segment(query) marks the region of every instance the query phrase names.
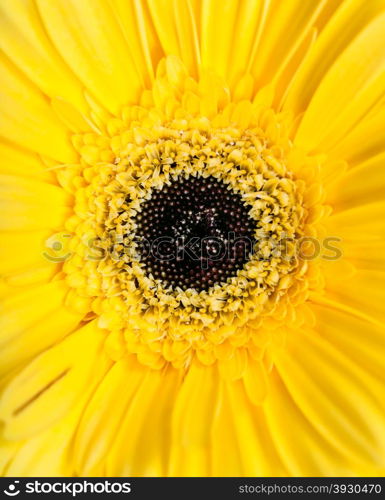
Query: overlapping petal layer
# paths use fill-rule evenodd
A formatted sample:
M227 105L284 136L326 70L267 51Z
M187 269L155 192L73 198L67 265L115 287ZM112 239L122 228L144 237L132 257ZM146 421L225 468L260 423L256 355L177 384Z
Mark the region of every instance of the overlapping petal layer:
M384 350L385 346L384 285L385 216L384 185L385 61L385 0L282 1L118 0L15 0L1 4L2 55L0 61L2 114L0 119L1 295L1 417L4 422L3 473L10 476L81 475L300 475L378 475L385 470ZM133 355L122 357L121 339L98 327L88 298L75 295L63 271L62 258L66 253L65 236L55 248L51 235L70 230L76 191L84 186L81 176L68 176L69 168L80 163L79 143L90 160L95 159L95 135L102 145L121 128L128 105L149 106L153 84L155 105L174 114L173 92L178 92L184 65L184 108L212 119L224 103L230 103L225 119L243 121L250 111L250 102L286 112L293 144L320 157L315 163L324 185L311 191L313 221L320 217L319 200L330 205L332 214L322 223L325 235L339 238L342 255L338 261L326 261L305 276L316 284L306 295L306 303L287 312L296 328L276 329L282 311L278 310L248 352L223 346L217 350L225 361L221 367L196 359L185 372L167 365L160 371L143 366ZM141 125L139 109L131 106L132 117ZM160 82L167 71L172 91ZM222 85L222 93L210 96L209 92Z

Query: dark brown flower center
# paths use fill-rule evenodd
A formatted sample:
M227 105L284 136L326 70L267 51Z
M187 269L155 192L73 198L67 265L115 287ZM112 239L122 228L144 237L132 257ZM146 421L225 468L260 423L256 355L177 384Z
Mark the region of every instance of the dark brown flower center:
M162 281L165 285L183 289L194 288L199 292L226 281L237 274L249 259L253 248L256 221L249 216L250 206L246 204L240 195L224 182L213 177L190 176L177 179L159 190L153 189L151 198L141 203L141 210L134 219L137 226L136 236L140 257L148 274Z

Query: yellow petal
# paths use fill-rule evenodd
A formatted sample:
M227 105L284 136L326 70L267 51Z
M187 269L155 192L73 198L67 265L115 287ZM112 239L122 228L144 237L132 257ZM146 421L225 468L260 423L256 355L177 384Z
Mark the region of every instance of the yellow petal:
M234 22L237 17L237 12L239 7L239 3L233 0L211 0L202 3L201 24L201 60L203 68L207 69L209 68L218 75L222 77L226 77L231 62L229 58L233 40L237 34L234 31Z
M2 477L5 477L7 475L7 471L13 459L17 453L20 448L20 443L13 441L8 441L2 438L1 437L0 444L0 472Z
M385 185L385 170L382 168L385 163L385 152L372 158L354 168L351 169L343 175L339 182L334 184L327 194L326 202L332 204L335 212L351 208L370 203L379 202L384 199Z
M271 2L259 47L254 56L251 67L252 73L259 85L263 86L269 83L287 64L300 46L307 34L312 28L314 21L326 2L323 0L316 2L297 0L292 0L288 2Z
M317 39L317 28L313 28L308 31L302 42L291 56L285 63L285 65L281 65L280 71L276 74L274 79L275 85L275 99L277 109L282 109L286 96L290 90L292 80L294 79L298 69L312 49ZM301 117L297 115L297 121Z
M343 247L344 257L352 263L357 268L380 271L385 272L385 238L381 241L376 241L374 242L369 240L357 238L356 240L347 242Z
M2 302L2 308L0 320L0 326L2 330L0 342L1 347L0 356L0 373L3 374L18 366L23 362L30 359L62 338L74 329L79 323L85 313L77 313L64 307L63 303L68 292L68 288L62 280L36 286L19 288L12 294L7 293Z
M65 2L53 2L45 0L38 0L37 5L50 37L64 60L85 86L110 112L117 113L123 105L137 100L141 87L141 83L124 37L113 12L108 4L101 0L86 0L79 2L75 0L69 0Z
M84 413L87 403L95 388L99 381L96 376L85 389L78 403L74 405L73 409L55 424L44 431L23 442L16 442L18 449L8 464L6 471L6 475L12 477L74 477L76 473L73 458L73 442L80 418Z
M187 65L189 70L194 74L196 72L198 53L196 28L193 16L192 6L190 0L182 0L178 1L168 0L148 0L148 6L158 38L164 54L177 56L183 58L183 62Z
M77 157L70 143L67 130L57 118L39 90L24 77L17 70L3 55L0 59L0 78L2 82L0 93L0 98L2 105L2 111L0 119L0 134L8 140L38 153L60 161L67 162L75 161Z
M330 151L330 155L335 158L344 159L348 161L350 167L366 161L370 158L382 153L385 151L385 143L384 134L381 133L385 118L385 105L374 114L358 123L356 127L348 134Z
M201 62L198 28L196 20L196 15L194 15L192 4L190 0L173 0L174 13L179 45L179 52L184 63L189 70L191 76L197 76L199 67Z
M323 78L338 57L364 27L384 9L385 5L384 0L373 0L369 2L362 0L351 0L342 2L340 7L334 13L328 10L328 4L324 12L332 16L328 21L325 27L321 32L316 43L296 74L284 107L293 111L296 116L305 110ZM329 8L335 8L337 2L329 2Z
M143 82L146 87L150 86L154 78L154 68L156 64L161 58L162 54L157 36L152 24L149 11L145 2L138 0L128 2L125 0L113 0L110 5L115 12L131 54L139 76L143 79Z
M263 407L269 431L277 451L281 459L288 471L288 475L305 477L359 475L362 468L362 464L358 467L351 463L351 457L343 454L340 448L324 439L314 426L312 420L306 417L292 395L288 391L278 374L274 372L270 377L269 396ZM314 399L314 395L310 395L309 402Z
M277 454L261 410L250 404L241 382L233 382L221 384L217 414L213 425L212 442L212 461L211 476L264 476L273 475L278 476L287 474Z
M48 211L47 205L35 203L29 203L12 200L0 200L0 212L2 215L0 219L0 231L23 231L38 230L46 228L59 229L63 227L64 222L71 214L71 210L67 207L60 206L58 207L53 207Z
M31 0L15 0L11 2L4 2L0 7L0 28L2 33L1 42L2 48L15 65L22 71L46 94L51 97L59 96L66 100L80 110L87 111L88 107L83 95L83 89L81 84L63 61L48 37L35 3Z
M176 397L171 417L172 431L170 466L168 474L181 476L208 475L210 464L211 431L216 412L218 393L218 375L214 366L206 367L195 361L191 366Z
M35 180L17 177L16 176L0 174L0 200L6 200L17 201L29 203L36 203L52 207L57 206L67 206L71 204L71 197L68 193L58 186Z
M145 373L141 368L142 379L136 392L128 406L124 418L113 445L109 451L109 455L106 467L107 475L125 476L129 475L140 476L163 476L167 474L170 450L171 422L170 416L174 405L181 377L176 370L169 367L165 370L149 370ZM146 441L146 446L142 445Z
M23 290L3 300L1 310L1 341L6 342L10 341L15 337L32 326L39 323L45 317L63 305L64 298L70 288L62 281L58 280L41 286L32 287L26 290Z
M385 311L384 307L385 299L385 271L358 269L356 273L350 278L343 281L339 281L331 279L325 284L329 293L327 297L343 304L359 312L362 312L367 317L372 319L374 323L380 323L385 325Z
M0 225L2 230L9 231L38 229L46 227L59 227L63 222L65 217L70 211L69 207L72 203L71 198L62 188L54 185L32 179L22 178L9 175L0 174L0 208L2 215Z
M0 142L0 172L3 174L19 176L51 182L55 181L53 174L47 168L45 164L41 161L37 155L27 151L3 142Z
M226 384L221 383L219 389L217 414L213 426L212 436L211 467L212 472L210 474L217 476L240 476L244 475L243 468L243 464L241 459L242 451L237 436L237 428L233 412L234 410L231 404Z
M42 230L44 231L18 232L0 232L0 273L8 275L14 271L19 270L26 270L43 264L50 264L43 255L44 249L44 243L50 235L50 231ZM51 262L51 267L54 267Z
M20 442L10 441L8 442L17 446L17 451L7 465L5 476L10 477L70 477L74 475L74 470L73 465L70 461L68 452L71 444L71 440L79 417L79 410L72 412L57 424L45 431L25 441Z
M93 468L106 458L112 446L123 423L131 401L139 384L143 379L147 370L141 366L133 359L124 359L114 364L96 390L81 419L76 437L74 454L75 460L75 467L79 475L88 475ZM112 463L115 457L111 457Z
M256 361L249 358L249 361L243 377L246 392L250 400L253 404L258 405L262 403L266 397L267 393L267 378L266 371L262 363L263 362Z
M308 106L295 138L295 143L307 150L318 150L327 151L353 127L368 111L383 93L385 78L385 43L383 37L383 28L385 21L385 13L375 18L354 40L337 59L324 78Z
M259 47L268 12L269 0L264 0L257 2L253 0L246 0L238 3L238 10L237 15L233 22L233 29L230 53L228 60L227 74L231 85L234 86L244 74L250 72L256 54L259 54ZM243 36L238 36L241 32ZM246 98L245 94L242 98Z
M383 447L385 443L385 418L381 392L375 380L326 342L314 331L305 332L295 331L288 333L286 348L276 353L275 365L293 400L314 428L319 432L323 439L352 460L370 465L383 465Z
M80 133L93 132L99 133L99 130L87 116L78 111L74 106L63 99L58 97L53 97L51 100L51 106L54 111L59 119L68 127L68 129L75 133Z
M376 325L358 318L352 315L334 308L320 305L313 304L312 309L316 316L316 329L319 334L346 356L377 378L383 383L385 383L385 373L383 368L385 352L385 327Z
M348 209L331 215L326 222L327 231L327 235L340 238L342 250L350 241L357 242L359 239L362 243L366 240L371 242L384 240L385 231L385 201L377 202L354 207Z
M242 348L236 349L233 354L230 358L223 360L219 361L219 371L222 377L226 380L230 380L234 381L240 378L244 375L248 362L248 358L246 350Z
M4 434L7 439L23 439L31 436L53 424L66 414L81 397L88 386L92 383L96 383L105 372L109 364L102 352L102 343L104 339L104 333L95 326L96 322L91 322L67 337L58 344L46 351L35 359L13 379L4 392L0 406L0 415L6 424Z
M51 310L48 314L42 313L41 319L38 323L32 324L26 329L20 332L9 341L2 339L0 356L1 374L19 366L23 363L32 359L41 352L59 341L76 328L82 319L83 314L73 312L62 306L57 309Z

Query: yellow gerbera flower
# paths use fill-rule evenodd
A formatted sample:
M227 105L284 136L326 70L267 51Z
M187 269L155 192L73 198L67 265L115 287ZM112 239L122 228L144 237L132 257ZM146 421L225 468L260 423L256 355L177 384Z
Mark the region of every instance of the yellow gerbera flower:
M385 0L14 0L1 3L1 188L1 401L3 474L12 476L89 475L273 476L380 475L385 469L384 353L385 349L384 269L385 233L384 169L385 155Z

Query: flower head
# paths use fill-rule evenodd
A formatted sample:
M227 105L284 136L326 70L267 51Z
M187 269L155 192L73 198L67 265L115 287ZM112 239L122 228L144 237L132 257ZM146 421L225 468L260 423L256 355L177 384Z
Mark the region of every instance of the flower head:
M279 2L198 1L32 0L2 6L5 52L2 60L5 112L0 121L3 160L1 200L7 213L2 217L3 329L1 416L4 423L5 475L378 475L384 468L385 428L383 364L384 337L382 236L384 215L382 163L385 155L381 132L384 121L384 43L385 3L357 1Z

